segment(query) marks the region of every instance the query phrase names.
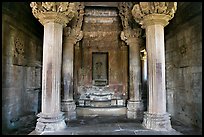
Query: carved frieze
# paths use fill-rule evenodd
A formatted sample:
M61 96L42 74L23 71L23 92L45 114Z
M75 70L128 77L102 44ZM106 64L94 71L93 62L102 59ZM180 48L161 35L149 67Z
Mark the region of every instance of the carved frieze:
M67 2L31 2L30 5L31 6L33 15L38 19L39 19L39 21L43 26L46 23L51 21L59 23L64 25L64 26L75 16L76 12L75 3Z
M139 4L135 4L132 10L132 14L136 22L142 25L142 28L145 28L145 24L150 23L156 22L163 23L164 27L165 26L167 25L169 20L171 20L174 16L175 11L176 13L177 6L177 2L139 2ZM152 21L153 20L155 21Z

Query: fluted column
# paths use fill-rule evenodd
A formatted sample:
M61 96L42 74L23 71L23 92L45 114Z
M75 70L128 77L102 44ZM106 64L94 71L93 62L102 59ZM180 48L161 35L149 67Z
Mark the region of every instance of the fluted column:
M38 132L49 131L55 131L60 130L65 128L66 126L64 119L63 114L60 109L60 101L61 79L61 73L62 51L62 37L63 29L66 25L73 17L75 12L74 7L74 3L64 2L31 2L30 6L32 7L32 13L39 21L44 27L43 51L43 59L42 82L42 111L38 114L38 118L35 130Z
M132 11L135 21L142 25L142 28L144 28L146 33L146 44L148 63L148 96L149 94L148 103L148 109L144 116L143 122L143 126L149 129L157 130L162 131L171 130L170 115L166 111L166 98L165 75L165 61L164 38L164 28L168 23L168 21L172 19L176 10L176 2L141 2L138 4L134 5Z
M129 99L127 103L127 118L135 119L137 118L141 118L142 116L143 108L143 104L141 98L141 92L140 88L141 84L141 70L140 51L140 47L142 43L140 36L141 36L141 29L135 29L127 31L129 30L122 31L121 35L121 39L125 41L129 47Z

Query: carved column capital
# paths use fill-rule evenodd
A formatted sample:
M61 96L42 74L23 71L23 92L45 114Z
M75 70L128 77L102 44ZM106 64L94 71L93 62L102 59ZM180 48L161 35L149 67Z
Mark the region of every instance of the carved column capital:
M121 31L121 36L120 34L121 40L122 40L126 42L127 44L127 45L131 46L132 44L130 43L134 43L134 45L140 41L139 39L141 38L142 29L138 28L136 29L127 29L123 31Z
M64 34L63 32L64 36L65 40L66 40L74 44L75 44L83 38L83 31L79 30L82 28L75 28L71 29L70 27L65 27L64 30Z
M149 25L158 24L160 24L164 26L165 27L170 22L167 22L173 18L177 8L177 2L140 2L139 4L135 4L132 10L132 14L136 22L142 25L142 28L144 28Z
M43 25L49 22L54 22L62 24L64 26L75 16L76 12L75 3L67 2L31 2L30 5L31 6L33 15L37 18L42 25Z
M75 5L77 11L76 16L75 15L71 22L71 26L68 26L64 28L64 32L63 34L66 42L67 41L68 41L72 43L73 44L75 44L83 38L83 31L81 29L83 20L84 12L84 3L82 2L77 2L75 3L76 7Z

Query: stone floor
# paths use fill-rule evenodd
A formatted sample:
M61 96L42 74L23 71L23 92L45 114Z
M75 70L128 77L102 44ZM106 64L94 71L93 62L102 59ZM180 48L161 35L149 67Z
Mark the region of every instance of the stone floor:
M73 120L67 123L68 127L64 130L59 132L52 133L54 132L41 133L44 135L97 135L182 135L180 134L187 135L202 135L202 129L197 129L190 127L185 126L180 123L179 122L172 119L172 121L171 119L173 129L176 129L169 132L154 131L146 129L141 125L142 121L143 120L135 120L127 119L126 116L93 116L91 117L78 117L77 120ZM26 116L28 117L23 117L18 124L20 128L12 131L8 133L5 134L9 135L28 135L28 134L32 135L36 134L34 130L35 128L36 120L37 119L32 116ZM21 123L27 123L25 124L19 124ZM25 122L28 121L30 122Z
M141 120L134 120L128 119L124 116L111 117L105 116L94 116L90 117L78 117L77 120L73 120L67 123L68 127L64 130L56 132L45 132L41 134L44 135L202 135L202 130L195 129L188 127L184 126L180 123L172 120L172 127L177 130L174 130L166 132L162 131L156 131L145 129L141 124ZM31 135L36 135L36 131L34 131L29 134ZM21 134L23 133L18 133Z

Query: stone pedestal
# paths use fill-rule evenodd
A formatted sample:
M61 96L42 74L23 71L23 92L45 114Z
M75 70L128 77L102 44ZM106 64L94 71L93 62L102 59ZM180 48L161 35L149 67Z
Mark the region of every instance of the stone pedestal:
M135 118L139 119L143 118L143 103L140 101L132 101L128 100L127 107L127 118L133 119L137 119Z
M142 28L145 28L146 36L146 44L148 64L148 90L149 94L148 99L148 109L146 113L145 111L143 122L143 126L149 129L161 131L171 130L171 126L169 114L166 111L166 98L165 75L165 61L164 38L164 28L168 23L169 20L172 19L176 9L176 2L169 2L168 4L164 2L141 2L133 6L132 13L137 23L142 24Z
M39 113L37 116L41 118L37 119L38 122L37 122L35 130L38 132L49 131L56 131L64 129L66 127L66 123L64 122L64 118L63 113L59 113L55 115L49 115L51 114L46 115L42 113Z
M39 21L44 27L43 51L43 60L42 83L42 112L38 114L39 120L38 118L35 130L38 132L63 130L66 126L64 119L63 114L60 109L61 109L60 104L61 79L61 75L62 53L62 41L63 27L73 18L74 14L74 5L67 2L62 3L50 2L31 2L32 12L33 14Z
M170 114L166 113L167 114L154 114L152 113L144 112L144 117L142 125L147 128L150 129L158 131L167 131L172 129L171 124L170 118Z
M61 107L62 113L63 111L65 115L63 116L65 116L65 120L67 121L71 120L76 119L76 105L74 101L62 101L61 103Z

